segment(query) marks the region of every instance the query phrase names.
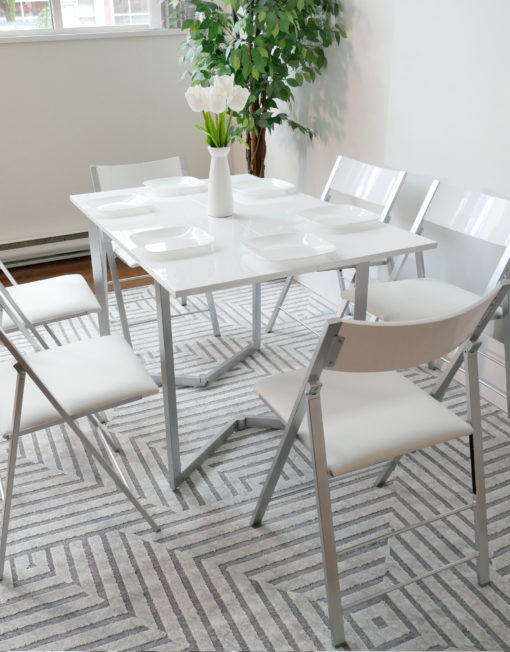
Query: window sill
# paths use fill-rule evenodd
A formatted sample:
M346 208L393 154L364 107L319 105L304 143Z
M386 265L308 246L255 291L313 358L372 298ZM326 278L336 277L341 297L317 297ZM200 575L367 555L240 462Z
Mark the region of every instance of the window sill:
M109 28L103 28L96 31L80 30L73 31L71 30L57 33L53 32L46 32L42 34L33 33L25 35L11 35L0 36L0 44L5 43L27 43L47 41L61 41L85 39L101 39L135 37L160 36L182 36L183 32L179 29L167 29L157 28L135 29Z

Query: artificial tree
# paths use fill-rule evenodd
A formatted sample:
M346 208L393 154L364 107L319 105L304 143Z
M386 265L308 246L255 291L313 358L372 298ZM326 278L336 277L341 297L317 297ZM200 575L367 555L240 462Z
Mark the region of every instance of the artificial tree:
M182 52L181 61L187 68L183 76L190 75L192 83L207 86L215 75L234 74L236 84L244 86L250 91L249 103L239 114L247 145L246 158L249 173L264 177L266 147L266 131L284 122L312 138L314 134L310 128L291 119L281 108L282 103L293 104L293 89L315 79L327 65L326 48L346 36L342 22L343 7L338 0L224 0L219 3L212 0L170 0L170 16L172 24L180 24L183 30L189 30L186 39L180 46ZM185 18L185 11L194 10L192 18Z

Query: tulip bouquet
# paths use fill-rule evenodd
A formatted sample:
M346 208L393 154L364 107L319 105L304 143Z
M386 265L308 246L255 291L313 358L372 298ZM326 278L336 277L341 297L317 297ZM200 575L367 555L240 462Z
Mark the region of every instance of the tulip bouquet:
M249 90L234 84L234 75L214 76L212 86L203 87L198 85L189 87L185 94L186 98L191 109L196 112L202 112L204 119L204 126L195 123L195 126L207 135L207 143L210 147L217 148L228 147L233 141L237 140L247 146L241 135L242 129L232 124L234 113L243 110L250 94ZM215 114L214 118L211 114Z

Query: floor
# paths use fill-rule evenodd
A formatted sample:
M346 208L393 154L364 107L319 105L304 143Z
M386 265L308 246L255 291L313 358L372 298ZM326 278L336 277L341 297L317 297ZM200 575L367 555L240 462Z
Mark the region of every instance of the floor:
M249 528L249 518L278 442L278 432L251 429L235 434L175 492L170 490L165 475L166 452L160 395L112 411L108 421L121 446L118 460L131 484L163 529L155 535L105 478L89 455L65 428L52 428L23 438L15 490L6 575L0 586L0 650L187 651L305 652L330 649L316 513L308 453L300 444L295 447L261 529ZM368 601L346 613L348 649L395 650L506 650L510 648L510 447L508 418L486 401L483 406L492 564L492 584L480 590L472 561L377 599L368 598L373 590L398 583L472 551L472 526L469 512L340 557L346 602L363 595ZM392 530L470 499L469 454L465 443L458 442L406 457L383 490L373 489L376 468L347 476L331 486L339 549ZM252 390L254 381L271 373L303 367L315 346L318 331L331 305L295 283L286 305L291 315L282 314L273 334L264 336L261 350L206 389L188 388L178 391L183 456L197 451L211 434L240 412L261 413L266 411ZM201 372L243 346L251 327L251 291L247 288L215 294L223 337L214 338L206 311L174 320L174 340L177 370L182 373ZM128 310L135 349L150 370L158 371L158 341L152 288L142 287L128 290ZM96 333L94 320L85 318L58 327L64 341ZM263 285L263 320L267 318L281 287L277 282ZM446 397L449 407L465 415L464 390L455 384ZM410 370L410 377L426 389L434 383L434 373L425 368ZM190 308L206 308L204 296L191 297ZM0 447L0 474L5 473L5 448ZM110 309L116 331L119 327L113 301ZM174 312L186 315L186 309L174 302Z
M12 274L18 283L23 283L65 274L80 274L85 277L90 286L93 286L91 262L89 256L84 256L66 260L21 266L10 269ZM120 279L127 279L144 273L141 268L131 268L118 259L117 263ZM139 280L127 280L123 283L123 287L135 287L148 284L151 279L141 279ZM8 283L4 275L0 271L0 281Z

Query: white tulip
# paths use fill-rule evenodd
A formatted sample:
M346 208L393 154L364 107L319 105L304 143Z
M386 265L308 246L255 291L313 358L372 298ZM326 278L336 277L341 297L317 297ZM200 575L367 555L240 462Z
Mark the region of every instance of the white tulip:
M213 86L216 92L224 94L229 97L232 92L234 85L234 74L229 75L215 76L213 82Z
M213 82L213 87L219 92L223 92L227 95L230 95L234 86L234 74L229 75L215 76Z
M212 112L217 114L226 111L227 105L227 97L226 93L212 86L204 88L206 99L206 105L205 110Z
M250 94L250 91L238 85L234 85L232 92L228 100L228 106L231 110L236 111L241 111L244 107L247 101Z
M190 86L185 93L185 96L191 109L196 112L200 112L204 110L208 110L206 104L207 99L205 93L206 89L200 86Z

